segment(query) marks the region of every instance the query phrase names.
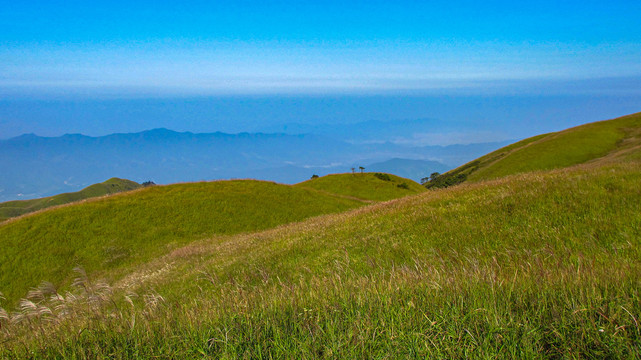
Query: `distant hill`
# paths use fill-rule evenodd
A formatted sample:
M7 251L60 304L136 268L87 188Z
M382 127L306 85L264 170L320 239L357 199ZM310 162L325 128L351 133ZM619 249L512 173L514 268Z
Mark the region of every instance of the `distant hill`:
M303 167L291 165L268 169L252 170L234 173L234 178L248 178L269 179L278 182L285 183L289 183L292 178L297 178L302 180L308 179L313 175L325 176L325 175L348 172L353 167L364 166L367 172L380 172L392 174L419 182L423 178L435 171L444 172L452 168L451 166L435 161L393 158L385 161L370 163L369 160L363 160L355 163L349 164L322 166L309 166Z
M641 132L641 112L619 118L586 124L558 132L540 135L529 138L499 149L450 171L442 175L435 181L427 184L429 188L468 182L487 180L524 172L561 168L601 159L607 155L627 150L639 144L637 138Z
M365 167L368 172L381 172L393 174L419 182L420 182L422 178L429 176L433 172L443 173L452 168L451 167L436 161L420 160L415 160L394 158L383 162L374 163Z
M341 195L364 200L381 201L417 194L426 190L416 182L390 174L378 173L361 173L357 172L353 174L349 173L345 174L333 174L306 181L295 185L296 187L305 188L311 188L329 193Z
M143 186L130 180L116 178L112 178L104 182L92 185L80 191L76 192L59 194L54 196L37 199L12 201L0 203L0 222L7 219L47 208L54 206L106 195L137 189Z
M77 134L51 138L26 135L0 142L0 172L6 175L0 179L0 200L7 200L35 198L78 190L106 178L115 177L125 178L140 182L151 180L159 184L233 177L234 171L240 169L256 169L273 166L280 166L289 161L305 163L311 159L324 156L335 157L353 152L350 145L314 136L294 136L279 134L236 134L214 133L205 134L181 133L162 128L138 133L126 134L116 134L100 137L91 137Z

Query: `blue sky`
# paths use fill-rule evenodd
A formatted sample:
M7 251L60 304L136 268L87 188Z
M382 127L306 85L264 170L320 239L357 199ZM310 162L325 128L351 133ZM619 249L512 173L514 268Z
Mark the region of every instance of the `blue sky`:
M353 123L366 120L399 121L408 119L435 118L470 124L471 139L481 123L488 132L501 133L500 139L512 139L641 110L641 1L353 1L101 1L0 1L0 140L30 132L47 136L75 133L98 135L163 127L183 131L257 131L282 127L285 123ZM478 142L497 139L478 136Z
M542 1L530 2L508 1L369 1L180 1L112 1L99 3L83 1L2 1L0 15L0 85L4 93L58 89L89 91L98 91L114 88L139 92L203 94L272 92L359 91L459 88L486 82L513 80L584 79L640 77L641 70L641 1Z

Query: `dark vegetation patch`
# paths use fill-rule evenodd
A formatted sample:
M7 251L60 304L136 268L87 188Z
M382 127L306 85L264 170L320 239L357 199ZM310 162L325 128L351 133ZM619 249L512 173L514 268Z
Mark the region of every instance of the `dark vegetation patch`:
M388 174L380 173L374 173L374 176L379 179L385 181L391 181L391 179L389 175Z
M432 178L427 182L423 185L428 189L439 188L444 188L460 184L466 180L469 174L477 170L480 164L480 160L476 160L447 173L438 175Z

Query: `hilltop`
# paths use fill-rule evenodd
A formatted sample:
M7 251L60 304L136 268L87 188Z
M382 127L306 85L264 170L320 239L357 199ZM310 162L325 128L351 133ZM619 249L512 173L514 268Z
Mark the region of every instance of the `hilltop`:
M143 186L130 180L116 178L112 178L106 181L89 186L77 192L65 193L53 196L43 198L28 200L19 200L0 203L0 222L10 218L15 217L47 208L96 197L137 189Z
M409 195L413 195L425 191L425 189L417 183L413 181L390 174L380 173L358 173L348 174L333 174L306 181L295 185L296 187L309 188L330 193L366 200L380 201L389 200Z
M628 150L639 145L638 138L641 126L641 112L614 119L586 124L558 132L535 136L507 146L467 163L444 174L436 181L427 184L428 187L441 187L466 182L477 182L525 172L547 170L566 167L591 161L595 161L609 154Z
M142 243L134 246L153 252L126 266L89 270L89 278L80 271L70 294L45 285L33 290L11 321L0 319L5 348L0 348L0 357L47 357L284 358L463 358L473 356L493 358L634 358L640 356L641 329L638 320L641 316L641 217L639 184L641 180L641 129L637 115L584 127L589 132L541 143L532 168L512 167L508 176L465 182L459 186L431 191L416 190L416 194L373 204L374 194L352 190L346 183L383 184L380 193L403 190L391 175L387 181L374 174L344 174L307 181L293 186L256 182L222 182L221 196L209 198L211 183L203 183L201 192L177 184L172 198L160 186L124 194L28 216L7 225L14 225L49 214L59 216L41 231L57 223L66 242L80 237L99 217L114 216L119 228L130 229L127 236ZM132 212L151 190L164 193L163 206L179 209L178 213L148 206ZM478 159L488 167L526 149L523 141L503 150L507 154L493 161ZM232 217L207 217L232 208L239 210ZM91 205L99 207L95 217L83 218ZM29 225L0 240L4 242L34 226ZM595 149L594 143L607 144L585 156L585 148ZM155 243L159 226L166 242ZM180 237L191 227L198 236ZM104 252L90 260L105 263ZM132 216L141 218L121 226L121 222ZM340 195L329 192L339 182ZM222 229L212 236L201 230ZM104 277L112 286L93 280ZM90 246L94 251L104 240ZM332 208L318 210L321 203ZM92 230L98 235L104 226Z

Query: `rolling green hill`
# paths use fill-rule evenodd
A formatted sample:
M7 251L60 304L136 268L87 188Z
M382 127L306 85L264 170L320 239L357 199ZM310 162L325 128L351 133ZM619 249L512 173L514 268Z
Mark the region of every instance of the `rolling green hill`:
M192 243L153 260L129 274L111 288L94 285L81 278L82 290L70 301L39 302L35 310L24 310L24 315L44 313L42 329L16 325L9 329L14 337L0 354L22 357L26 347L32 356L210 358L260 357L399 358L415 357L460 358L472 355L505 358L632 358L640 356L641 330L637 322L641 314L641 215L640 200L641 161L585 165L577 168L516 176L490 182L428 192L339 214L328 215L261 232L218 237ZM73 314L58 320L42 309L73 308ZM100 304L99 311L77 299L89 299ZM26 335L38 330L50 335L30 337ZM34 300L47 293L45 288L31 296Z
M309 180L295 185L297 187L306 188L310 188L326 192L365 200L380 201L389 200L409 195L413 195L425 191L423 187L414 181L389 174L377 173L358 173L354 174L335 174Z
M58 294L46 285L34 290L14 315L0 313L0 357L154 358L641 358L641 186L641 142L636 121L631 119L614 145L568 167L549 170L530 169L521 174L470 183L365 206L352 189L333 196L322 178L291 186L257 182L221 182L220 196L213 196L212 183L203 183L200 193L189 184L145 189L92 202L57 209L7 224L14 225L50 214L47 229L61 222L64 236L52 242L66 243L106 229L126 229L127 247L144 250L134 259L108 256L117 252L104 251L110 235L92 244L89 265L89 279L80 272L72 292ZM544 151L573 153L584 136L572 143L572 135L563 142L540 145ZM162 194L166 201L143 201L152 190ZM91 262L104 264L110 258L118 265L96 270ZM0 273L32 271L11 264ZM509 154L528 145L523 141L505 149ZM326 215L309 216L322 202ZM234 216L206 217L234 208ZM341 181L357 181L349 174L335 178ZM112 282L111 286L94 280L101 275ZM31 225L13 233L12 239L35 226ZM108 226L99 218L116 218ZM38 238L32 232L23 239ZM549 135L529 141L533 144ZM206 234L203 229L220 231Z
M47 208L96 197L137 189L142 186L135 182L129 180L116 178L112 178L107 181L89 186L77 192L65 193L49 197L29 200L22 200L0 203L0 222L10 218L15 217Z
M641 112L616 119L591 123L554 133L540 135L526 139L500 149L441 175L439 180L426 184L429 187L444 187L441 185L451 185L467 181L481 181L529 171L546 170L566 167L595 160L630 146L629 141L637 138L641 128Z
M107 270L128 268L163 254L175 247L196 240L217 235L238 233L266 229L312 216L349 209L364 204L359 201L333 196L312 190L258 181L221 181L151 187L94 201L53 209L0 226L0 244L4 250L0 255L0 283L4 285L2 290L10 300L24 294L29 287L44 280L63 285L73 267L82 266L90 273L103 273Z
M118 195L48 210L0 225L0 246L6 250L0 253L0 283L5 296L14 301L24 294L29 287L46 280L59 284L69 284L70 268L82 266L91 274L115 274L166 253L177 246L208 237L261 230L323 214L338 212L367 204L370 199L387 199L411 194L423 189L413 181L393 176L388 180L381 180L370 174L359 174L355 182L350 175L334 175L314 180L324 184L325 189L336 189L339 193L342 186L349 186L342 194L334 194L326 190L320 191L310 186L290 186L260 181L238 180L156 186ZM98 185L111 186L107 182L88 188L85 194L92 190L102 190ZM401 183L412 184L410 189L396 187Z

